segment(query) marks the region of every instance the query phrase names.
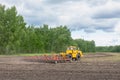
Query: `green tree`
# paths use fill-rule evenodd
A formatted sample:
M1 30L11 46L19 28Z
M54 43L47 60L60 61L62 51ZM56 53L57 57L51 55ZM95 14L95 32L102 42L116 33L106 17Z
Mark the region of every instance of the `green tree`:
M77 44L74 46L78 46L83 52L95 52L95 43L92 39L92 41L86 41L82 39L75 39L74 41L74 45L75 43Z
M1 42L0 45L1 43L0 48L1 48L0 50L4 53L8 54L9 53L16 53L20 45L20 33L23 28L24 30L25 24L25 23L22 16L18 15L15 7L14 6L10 8L6 9L5 10L5 6L0 5L0 16L1 14L0 21L0 29L1 27L0 31L1 29L0 33L1 31L0 35L1 39L0 37L1 41L0 39Z

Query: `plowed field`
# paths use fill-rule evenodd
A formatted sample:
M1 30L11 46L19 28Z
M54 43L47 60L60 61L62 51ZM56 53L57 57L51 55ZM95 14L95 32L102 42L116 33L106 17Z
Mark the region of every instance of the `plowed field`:
M70 63L71 62L63 63L54 64L52 63L48 63L36 61L29 61L25 59L28 57L14 56L0 56L0 80L120 80L120 53L98 53L94 54L84 54L84 57L79 61L74 61Z

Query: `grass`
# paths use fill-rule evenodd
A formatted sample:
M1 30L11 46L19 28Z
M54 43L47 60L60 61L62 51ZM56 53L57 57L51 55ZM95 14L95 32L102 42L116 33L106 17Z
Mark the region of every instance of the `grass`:
M0 55L1 57L4 56L37 56L46 55L50 55L54 53L19 53L17 54L5 55Z
M19 53L21 54L16 54L16 56L39 56L44 54L42 53L43 54L38 53Z

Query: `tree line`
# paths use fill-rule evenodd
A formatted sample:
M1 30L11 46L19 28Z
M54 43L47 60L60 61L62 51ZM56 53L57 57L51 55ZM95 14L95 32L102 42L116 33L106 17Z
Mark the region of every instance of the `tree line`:
M102 46L96 47L96 51L101 52L120 52L120 45L115 45L117 46Z
M56 26L55 28L51 28L50 26L45 24L41 26L37 27L32 25L26 25L27 23L25 22L23 17L17 13L16 8L15 6L11 7L12 8L7 8L3 5L0 5L0 54L7 54L24 53L45 53L56 52L58 53L62 51L65 51L67 47L72 45L75 46L79 47L83 52L95 52L99 47L96 48L95 46L95 42L92 40L93 41L88 41L81 39L72 39L70 30L66 27L68 26Z

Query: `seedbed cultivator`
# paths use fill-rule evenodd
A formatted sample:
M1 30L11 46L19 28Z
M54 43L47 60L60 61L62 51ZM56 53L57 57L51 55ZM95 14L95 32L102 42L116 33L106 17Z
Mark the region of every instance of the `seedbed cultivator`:
M62 55L55 54L53 55L47 55L35 56L27 57L27 60L32 61L36 62L35 61L39 62L50 63L56 63L54 64L59 63L71 62L71 59L66 57L60 56Z

